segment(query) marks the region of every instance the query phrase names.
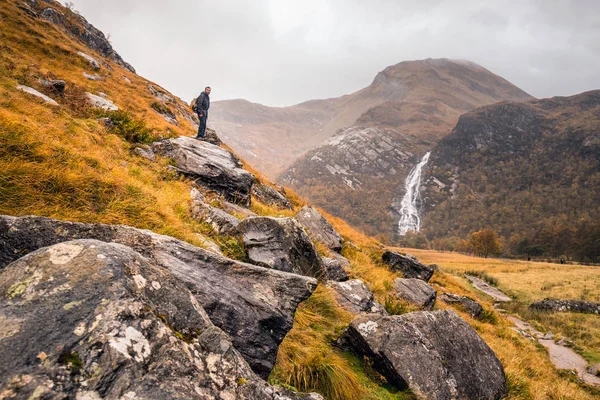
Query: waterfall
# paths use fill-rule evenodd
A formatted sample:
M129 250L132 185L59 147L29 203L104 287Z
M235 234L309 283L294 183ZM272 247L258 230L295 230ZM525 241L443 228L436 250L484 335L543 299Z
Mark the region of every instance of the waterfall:
M401 217L398 224L398 231L399 235L404 236L409 231L419 232L421 223L417 207L417 201L419 197L419 190L421 179L422 168L426 165L429 159L430 152L427 152L421 160L411 171L405 181L405 187L406 191L401 203L400 213Z

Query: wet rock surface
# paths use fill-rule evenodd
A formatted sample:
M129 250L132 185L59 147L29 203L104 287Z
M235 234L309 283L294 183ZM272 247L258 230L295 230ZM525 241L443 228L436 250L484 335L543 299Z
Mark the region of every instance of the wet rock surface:
M407 301L412 304L416 305L426 310L432 310L435 303L437 295L435 289L426 283L419 279L407 279L397 278L394 282L395 294L397 297Z
M326 220L316 208L308 206L304 206L298 213L295 218L308 232L311 239L322 243L330 249L337 252L340 252L342 248L342 238L332 225Z
M339 304L348 311L355 313L377 313L387 315L387 314L382 305L375 301L373 294L363 281L356 279L343 282L329 282L327 285L333 289Z
M420 279L428 282L432 277L435 269L420 262L412 255L404 255L391 251L386 251L382 257L383 262L390 266L391 270L401 272L405 278L411 278Z
M326 272L323 263L314 246L302 227L295 219L289 218L255 217L250 217L241 221L237 228L238 232L242 237L251 262L265 267L312 277L325 278Z
M458 304L463 307L464 310L468 312L471 316L476 317L480 315L483 311L483 307L477 302L467 297L449 293L443 293L439 298L446 303L451 304Z
M314 279L255 266L232 260L173 238L125 226L74 223L39 217L18 217L0 216L0 270L11 262L36 249L75 239L94 239L126 245L168 270L185 284L207 312L212 322L230 335L235 347L259 375L266 378L273 366L279 345L292 326L296 307L312 293L318 283Z
M349 277L348 273L347 273L339 260L333 258L323 257L322 256L322 260L326 270L327 281L328 280L341 282L346 281L350 278Z
M506 379L502 365L494 353L472 328L453 311L444 310L431 312L416 312L394 316L384 316L372 314L357 317L345 333L345 342L351 344L357 353L372 358L375 367L392 383L401 388L409 388L420 399L434 400L439 399L500 399L507 395Z
M180 137L175 139L170 139L160 142L154 143L152 147L154 152L174 160L176 170L194 180L199 184L203 185L224 195L229 200L249 207L251 199L250 195L255 179L253 175L242 168L240 161L231 153L215 145L188 137Z
M282 194L269 186L262 184L258 184L253 186L252 193L259 201L265 204L273 206L284 209L293 209L292 205L286 197Z
M600 303L591 302L579 300L564 300L548 298L541 301L535 302L530 305L529 308L535 310L540 311L563 312L575 312L593 314L600 314Z
M187 287L165 269L126 246L92 240L75 240L40 249L7 266L0 275L0 317L4 325L12 329L0 339L0 385L2 398L89 399L111 398L168 399L299 399L307 396L270 386L255 375L224 332L212 324L208 316Z

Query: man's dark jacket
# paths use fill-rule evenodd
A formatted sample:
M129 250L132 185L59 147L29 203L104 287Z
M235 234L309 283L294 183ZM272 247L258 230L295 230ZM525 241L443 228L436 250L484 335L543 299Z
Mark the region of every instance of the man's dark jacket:
M210 107L210 98L208 94L204 91L199 95L199 96L196 101L197 112L198 114L202 114L206 116L208 115L208 111Z

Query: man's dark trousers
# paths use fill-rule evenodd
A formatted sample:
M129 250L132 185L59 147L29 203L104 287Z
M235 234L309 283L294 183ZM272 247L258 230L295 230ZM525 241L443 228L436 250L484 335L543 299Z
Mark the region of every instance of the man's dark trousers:
M199 126L197 138L203 138L205 137L205 133L207 121L207 115L205 112L202 117L199 116L200 123Z

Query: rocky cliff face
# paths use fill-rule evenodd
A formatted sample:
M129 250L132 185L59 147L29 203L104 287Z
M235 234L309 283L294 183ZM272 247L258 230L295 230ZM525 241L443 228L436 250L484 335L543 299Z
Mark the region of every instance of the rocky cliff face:
M362 91L352 100L366 104L372 99L378 99L377 104L372 104L352 123L296 161L280 178L281 182L289 185L333 214L343 217L371 234L381 234L389 237L398 218L396 203L401 200L403 193L403 181L414 164L443 137L449 133L461 114L476 107L507 99L520 101L532 98L508 82L474 63L443 59L429 60L406 62L390 67L379 73L370 86Z
M92 25L81 15L69 8L65 9L61 4L54 0L30 0L21 2L19 7L35 18L39 18L48 21L72 35L85 44L91 49L112 60L135 74L135 69L129 63L125 62L119 54L114 49L104 33Z
M431 237L463 236L472 231L492 226L508 239L514 234L521 234L523 239L543 230L546 223L564 226L574 226L583 220L593 221L599 217L600 200L600 91L592 91L569 97L559 97L523 103L505 102L480 108L462 116L451 134L444 138L432 153L430 161L423 174L424 183L424 231Z

